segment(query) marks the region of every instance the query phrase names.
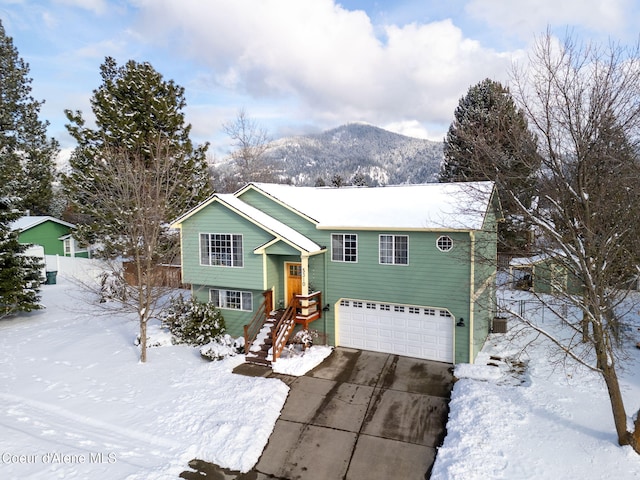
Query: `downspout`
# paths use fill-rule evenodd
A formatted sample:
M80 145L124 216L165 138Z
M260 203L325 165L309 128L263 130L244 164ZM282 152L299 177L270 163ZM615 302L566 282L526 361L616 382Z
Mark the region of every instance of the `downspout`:
M262 256L263 262L262 260L263 268L263 291L269 290L268 289L268 283L267 262L267 255L266 251L262 251Z
M470 236L470 252L471 256L470 269L470 298L469 325L469 363L474 364L474 354L473 356L474 344L473 342L474 338L474 320L475 298L475 241L476 243L475 234L473 230L469 232Z
M308 253L301 253L302 285L302 290L301 294L304 296L309 296L309 257Z

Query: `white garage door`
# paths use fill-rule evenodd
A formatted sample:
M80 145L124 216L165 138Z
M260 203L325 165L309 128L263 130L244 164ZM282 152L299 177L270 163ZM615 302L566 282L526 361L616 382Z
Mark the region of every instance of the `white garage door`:
M339 342L341 346L446 362L453 363L453 318L448 311L422 307L348 300L341 300L339 307Z

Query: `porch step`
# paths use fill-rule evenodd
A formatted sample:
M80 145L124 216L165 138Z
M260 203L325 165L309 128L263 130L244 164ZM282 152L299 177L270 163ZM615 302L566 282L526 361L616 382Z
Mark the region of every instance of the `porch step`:
M265 321L256 340L256 343L252 347L250 351L245 354L245 361L248 363L261 364L259 365L271 366L271 361L267 358L272 345L272 334L281 312L272 312Z

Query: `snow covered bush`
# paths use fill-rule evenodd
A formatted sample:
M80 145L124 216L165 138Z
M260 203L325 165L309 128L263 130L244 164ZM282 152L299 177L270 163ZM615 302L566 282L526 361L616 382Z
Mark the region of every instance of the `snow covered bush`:
M220 360L230 356L234 356L244 349L244 338L233 339L230 335L226 334L200 348L200 352L201 356L210 360Z
M204 345L221 338L225 333L226 327L222 313L211 304L199 302L193 298L185 299L181 294L177 297L172 298L168 307L159 316L163 326L169 329L174 337L176 343L184 343L194 345Z
M99 277L100 284L99 295L99 299L100 303L105 303L108 301L122 301L126 300L128 286L124 278L124 275L122 271L114 270L112 271L104 271Z
M318 334L317 330L304 330L304 329L297 332L292 338L290 342L292 344L297 344L302 345L304 349L306 349L312 346L314 339L318 338L319 334Z

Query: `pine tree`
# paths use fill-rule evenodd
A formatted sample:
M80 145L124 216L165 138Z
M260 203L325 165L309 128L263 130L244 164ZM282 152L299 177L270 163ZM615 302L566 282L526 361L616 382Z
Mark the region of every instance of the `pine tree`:
M178 248L175 237L168 232L168 223L199 203L211 193L206 156L207 145L194 147L189 137L191 127L185 123L183 109L186 105L183 88L163 78L150 64L131 61L120 67L108 56L101 67L102 85L94 92L91 103L97 126L95 130L86 127L81 112L66 111L70 124L66 127L79 144L70 158L72 173L63 179L63 185L75 211L84 216L87 222L79 226L77 236L86 242L98 242L102 247L101 255L109 258L122 257L133 263L138 284L128 298L132 303L128 304L140 317L141 361L146 361L146 322L152 315L163 292L157 288L158 265L174 261Z
M20 212L14 208L12 199L8 197L0 197L0 319L22 311L26 312L42 308L39 301L40 270L41 266L37 258L23 255L28 246L18 243L18 232L11 229L11 223L20 217Z
M529 208L535 193L536 183L535 179L540 163L535 138L528 128L528 124L523 112L517 108L508 88L493 80L486 79L469 89L468 93L460 99L444 143L444 161L439 177L440 182L462 182L491 180L496 182L506 221L500 225L500 250L507 251L519 250L525 247L528 240L527 228L519 223L521 205ZM518 192L515 198L503 193L508 192Z
M4 28L0 21L0 194L9 195L17 199L16 207L37 214L48 214L52 197L52 183L54 176L55 158L59 150L57 142L53 139L48 139L45 132L49 122L40 121L38 117L42 101L36 101L31 95L31 80L28 76L29 66L19 56L11 38L6 35Z

